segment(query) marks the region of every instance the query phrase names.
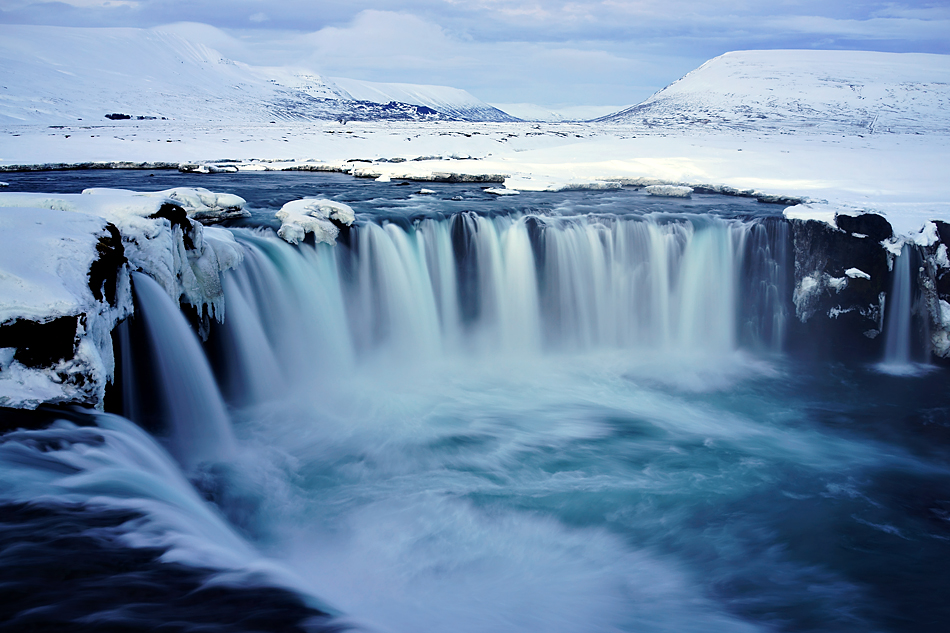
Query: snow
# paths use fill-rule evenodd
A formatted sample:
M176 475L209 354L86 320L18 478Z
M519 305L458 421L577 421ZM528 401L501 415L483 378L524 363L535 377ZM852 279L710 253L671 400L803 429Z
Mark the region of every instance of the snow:
M520 191L513 189L501 188L490 187L482 190L486 193L492 194L500 196L505 196L516 195L520 193Z
M906 53L902 54L855 51L774 50L730 52L709 61L640 104L603 119L643 126L674 121L684 125L713 129L746 130L773 130L788 134L809 130L831 133L879 134L884 133L950 132L950 123L945 115L950 105L950 64L946 55Z
M944 171L950 162L950 110L946 101L950 56L830 51L761 51L732 53L713 60L647 101L649 112L592 123L501 123L366 121L304 121L278 116L265 122L232 92L255 92L259 84L228 74L241 64L225 63L198 45L169 53L177 37L156 31L1 27L0 49L11 51L11 63L0 70L9 89L0 93L0 120L35 121L43 125L12 125L1 129L0 165L117 161L184 162L239 170L304 169L339 171L385 180L487 177L504 181L507 190L544 191L636 185L683 185L758 196L777 196L801 200L785 217L818 219L833 225L835 214L873 212L885 216L898 234L909 236L932 219L950 219L950 184ZM133 44L157 55L149 87L132 100L134 81L125 82L132 66L119 59L110 74L131 93L113 109L147 113L160 102L188 111L181 120L108 121L102 118L99 106L92 112L96 125L63 119L57 95L104 96L101 75L88 70L111 60L110 50L127 50ZM266 69L284 89L320 94L331 80L286 69ZM64 66L74 77L38 65L34 56L77 49L77 63ZM37 43L52 39L62 44L51 53ZM164 68L173 61L181 68L179 77ZM13 117L29 103L31 115ZM219 156L235 156L236 162L214 161ZM61 129L49 129L50 123L65 123ZM363 88L382 90L362 81Z
M102 406L106 382L112 379L114 371L111 332L117 322L133 312L127 266L118 272L115 306L96 298L90 288L89 270L97 255L98 237L109 236L104 218L57 209L14 207L0 207L0 324L7 325L20 320L44 323L60 317L77 317L76 355L47 368L30 368L13 359L8 347L4 349L0 382L0 406L33 408L42 402L79 401Z
M864 272L857 268L852 267L845 271L846 276L850 278L860 278L864 279L869 280L871 279L870 275Z
M945 268L950 268L950 257L948 257L948 250L946 244L940 244L937 249L937 251L934 260L938 266Z
M453 87L396 83L381 83L335 77L330 80L344 94L355 100L369 101L384 104L395 101L428 107L453 117L465 120L498 121L514 121L518 118L478 99L466 91Z
M286 203L276 214L277 219L281 220L282 224L277 234L288 243L296 244L303 240L307 233L312 233L316 242L323 242L334 245L340 230L332 223L331 219L349 226L355 219L355 214L352 208L344 204L324 199L311 199L307 198Z
M88 284L88 271L96 256L97 235L105 234L105 221L94 217L44 209L0 208L0 270L4 271L0 279L0 324L19 319L47 321L57 317L81 314L95 302Z
M220 273L241 263L244 251L228 230L213 227L173 225L168 219L153 216L166 202L179 200L201 211L197 204L236 205L240 198L193 189L179 189L162 192L141 193L123 190L98 190L77 194L1 193L0 202L0 324L7 325L21 320L45 323L60 317L77 317L75 354L51 367L30 368L13 359L7 347L0 356L0 406L34 407L43 402L78 401L102 407L106 383L113 379L114 363L111 333L117 322L133 312L128 264L118 272L115 305L95 297L89 285L89 269L98 256L99 237L110 237L107 222L118 228L126 257L132 267L153 277L176 302L183 299L208 316L224 319L224 295Z
M219 221L239 217L246 217L251 214L244 209L246 202L243 198L229 193L214 193L204 188L190 187L179 187L155 192L140 192L120 189L102 188L91 188L83 190L82 194L95 195L149 197L172 201L185 209L188 217L204 222L211 221Z
M689 198L693 192L692 188L685 186L663 185L649 185L643 189L649 195L664 197L668 197Z
M922 247L930 246L939 242L940 240L937 227L933 222L927 222L916 234L912 236L914 243Z
M493 103L492 106L513 116L524 121L549 122L564 122L587 121L612 114L625 109L630 106L578 106L550 107L529 103Z
M847 287L848 283L847 277L833 277L826 274L825 280L827 287L834 289L836 293L840 293L844 289Z
M786 208L782 213L788 220L810 221L808 220L823 222L837 228L835 220L837 210L826 208L826 205L812 204L803 204Z
M223 291L219 273L240 263L239 251L227 248L218 232L216 243L206 242L204 236L207 229L199 223L193 223L188 236L193 248L186 248L184 229L160 217L153 217L170 198L138 194L120 190L90 194L0 193L0 207L18 207L59 210L106 220L115 225L121 234L126 256L134 269L142 271L154 278L176 302L183 299L195 307L199 312L223 318ZM218 247L224 255L224 262L218 258Z
M0 124L32 123L37 124L106 123L105 114L131 115L132 121L169 119L194 123L213 121L235 123L305 120L410 119L514 120L462 90L447 87L386 84L340 80L348 89L307 69L256 67L226 58L190 34L186 37L173 31L182 29L80 28L16 25L0 25L0 70L4 79L0 97ZM429 104L441 114L421 113L416 106ZM372 98L356 102L347 89L364 96L373 93Z

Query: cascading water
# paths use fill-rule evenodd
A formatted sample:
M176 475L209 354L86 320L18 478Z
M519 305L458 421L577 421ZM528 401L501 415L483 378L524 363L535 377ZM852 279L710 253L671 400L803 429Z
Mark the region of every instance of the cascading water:
M148 551L155 560L148 582L167 586L168 569L185 569L198 579L181 584L186 607L214 592L225 597L213 617L255 616L229 628L173 615L210 630L318 630L324 625L394 633L554 633L916 630L910 613L921 607L937 623L946 612L946 505L938 491L950 486L943 453L930 444L921 452L904 409L927 421L931 435L947 421L943 381L930 373L910 392L889 391L888 375L798 365L780 356L789 326L789 236L784 223L676 213L647 215L429 214L410 222L363 216L336 244L290 246L265 231L233 230L245 251L244 264L224 275L227 320L212 326L205 353L173 301L149 279L136 275L137 322L119 331L120 364L137 388L122 384L126 409L137 419L161 409L165 425L156 429L190 481L144 431L111 417L88 429L64 423L41 431L7 434L0 443L0 503L4 509L36 497L80 523L98 546ZM115 598L64 611L63 622L133 622L143 608ZM161 611L149 610L141 629L167 624ZM878 438L866 423L871 410L885 429ZM300 600L265 593L266 586L288 589ZM321 600L346 614L330 621Z
M884 359L877 367L883 372L898 375L914 374L924 370L925 366L920 364L918 355L913 351L913 327L914 287L912 273L914 254L910 245L904 244L900 254L894 261L893 281L886 308L885 343Z
M159 393L158 401L170 426L168 433L171 451L186 468L192 468L204 461L223 461L234 455L234 442L226 409L210 367L195 334L177 306L170 299L160 285L144 274L133 273L135 294L147 335L156 384L142 387L153 389ZM131 401L128 408L133 416L139 410Z
M383 344L401 355L430 358L446 350L523 353L617 347L716 354L736 349L742 278L743 243L751 225L708 217L694 222L586 217L543 219L529 216L489 218L464 213L449 220L425 219L408 231L395 224L366 224L353 233L345 267L352 272L344 287L357 349L374 349ZM781 328L771 328L769 346L780 344ZM781 311L779 302L766 303L771 310ZM755 278L755 284L769 284L770 279Z
M885 352L884 363L890 365L909 365L911 361L911 309L912 299L911 258L909 246L904 245L900 255L895 259L894 268L894 279L890 296L891 306L888 311L888 321L885 334Z

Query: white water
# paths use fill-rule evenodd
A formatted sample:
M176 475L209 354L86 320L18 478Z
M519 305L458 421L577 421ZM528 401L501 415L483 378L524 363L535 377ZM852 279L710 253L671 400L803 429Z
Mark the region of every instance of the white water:
M698 227L689 222L629 221L583 217L546 220L538 251L533 250L525 217L488 218L467 214L448 220L424 220L410 233L394 224L363 226L355 238L357 255L351 263L354 282L347 290L348 313L357 350L386 350L400 358L436 358L444 352L534 354L547 350L613 349L620 347L678 353L719 354L737 349L738 284L749 227L722 220L711 220Z
M156 391L169 425L169 449L186 468L190 469L205 461L223 461L234 455L234 444L229 419L214 376L196 336L176 304L172 301L158 283L142 273L133 273L135 294L140 309L138 313L144 322L149 344L156 383L150 387Z
M885 351L883 361L877 365L878 370L893 375L917 375L931 369L928 365L919 362L912 350L913 306L912 254L910 245L905 244L894 263L894 277L892 287L888 297L887 321L885 329Z

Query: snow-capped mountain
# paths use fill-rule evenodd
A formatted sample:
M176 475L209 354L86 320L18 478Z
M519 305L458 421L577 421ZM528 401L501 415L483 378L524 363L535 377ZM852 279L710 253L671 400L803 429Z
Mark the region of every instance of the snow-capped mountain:
M477 99L464 90L435 86L416 86L327 79L304 69L259 67L227 59L211 48L176 34L154 29L110 28L106 29L0 25L0 123L65 123L102 120L106 114L196 122L222 121L249 122L337 119L441 120L498 121L517 120Z
M354 100L381 103L400 102L425 106L445 115L462 120L483 121L515 121L515 117L476 98L465 90L450 87L395 83L382 83L335 77L330 80L341 92Z
M688 127L740 130L766 130L788 132L816 131L866 134L887 132L904 133L950 133L950 55L845 51L772 50L731 52L712 59L640 104L597 120L605 122L632 124L647 127Z

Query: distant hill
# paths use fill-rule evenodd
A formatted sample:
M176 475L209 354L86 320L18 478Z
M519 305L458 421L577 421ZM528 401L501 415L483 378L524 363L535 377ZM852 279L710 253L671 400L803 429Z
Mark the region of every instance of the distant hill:
M344 79L330 80L303 69L258 67L227 59L208 46L162 30L119 28L83 28L0 25L0 123L71 123L77 120L100 121L108 114L198 122L218 121L263 122L274 120L433 120L512 121L517 119L481 101L465 91L449 87L375 83Z
M771 50L733 52L714 58L638 105L596 120L601 122L630 124L647 128L693 128L743 130L768 130L791 133L813 131L857 134L894 133L950 133L950 55L847 51Z
M617 112L623 106L579 106L549 107L528 103L512 103L508 104L494 103L495 107L524 121L555 122L587 121Z

